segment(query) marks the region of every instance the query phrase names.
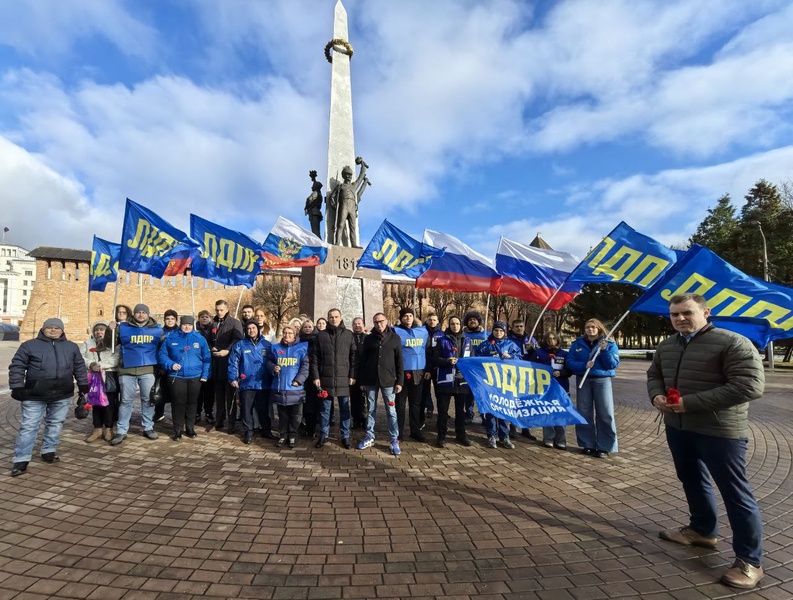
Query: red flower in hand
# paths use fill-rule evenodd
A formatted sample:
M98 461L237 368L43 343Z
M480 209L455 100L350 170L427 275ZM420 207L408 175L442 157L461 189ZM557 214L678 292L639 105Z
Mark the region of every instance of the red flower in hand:
M681 396L680 392L675 388L669 388L667 392L667 403L676 405L680 403Z
M239 378L243 380L247 378L245 374L241 374Z
M91 348L90 347L89 352L94 353L96 353L96 348Z
M213 334L216 334L217 332L217 328L214 328L211 330Z

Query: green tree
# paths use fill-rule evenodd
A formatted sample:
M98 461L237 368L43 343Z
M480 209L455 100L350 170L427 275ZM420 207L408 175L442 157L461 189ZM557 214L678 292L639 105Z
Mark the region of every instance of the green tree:
M739 221L735 214L735 208L731 202L730 196L726 194L719 199L715 207L708 209L708 214L698 227L696 232L690 239L691 244L699 244L707 247L721 256L732 255L738 243Z

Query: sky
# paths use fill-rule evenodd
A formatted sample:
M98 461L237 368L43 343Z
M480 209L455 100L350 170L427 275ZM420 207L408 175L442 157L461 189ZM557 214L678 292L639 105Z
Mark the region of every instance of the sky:
M777 184L793 178L793 4L786 0L556 0L402 0L395 2L345 0L354 55L351 64L356 154L366 158L371 182L360 208L361 241L367 242L384 218L418 238L425 227L453 235L491 257L501 236L528 244L538 232L553 248L582 256L620 221L669 245L683 246L718 198L728 192L739 209L745 193L761 178ZM332 37L334 0L0 0L0 227L10 228L5 241L31 249L40 245L88 249L94 234L117 243L120 238L125 198L132 198L187 232L191 212L262 241L279 215L309 227L302 211L311 186L307 171L315 168L326 181L330 82L331 71L322 51Z

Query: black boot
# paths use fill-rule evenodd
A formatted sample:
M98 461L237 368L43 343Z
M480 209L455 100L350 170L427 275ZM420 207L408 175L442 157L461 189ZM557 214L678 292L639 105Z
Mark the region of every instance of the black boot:
M59 461L59 457L57 456L55 452L48 452L50 453L45 453L41 454L41 459L45 462L52 464L51 463L57 462Z
M29 462L17 462L13 464L11 474L12 477L15 477L24 473L25 473Z

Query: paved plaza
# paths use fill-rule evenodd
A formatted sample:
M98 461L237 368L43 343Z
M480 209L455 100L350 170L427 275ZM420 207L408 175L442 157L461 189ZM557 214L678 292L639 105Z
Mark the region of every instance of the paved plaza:
M769 374L766 397L752 405L749 474L764 515L766 577L757 591L738 593L716 582L732 559L731 535L722 509L722 537L716 551L683 548L657 539L658 530L687 523L686 503L645 391L646 361L624 360L615 384L621 453L605 460L544 448L519 437L516 450L487 450L481 425L473 426L474 448L464 448L450 441L446 449L405 441L401 457L387 455L384 423L378 423L378 441L373 449L344 451L336 439L319 451L305 437L293 451L256 439L250 447L228 434L200 429L198 439L173 443L160 427L160 439L151 443L140 435L139 419L125 443L117 448L82 441L91 423L68 418L60 450L61 462L50 466L35 458L24 476L12 479L8 474L21 410L5 389L0 395L0 600L75 598L140 600L200 598L422 598L547 599L643 598L661 600L733 597L775 599L793 599L793 481L790 477L793 428L792 371ZM435 426L434 417L426 423L429 434Z

